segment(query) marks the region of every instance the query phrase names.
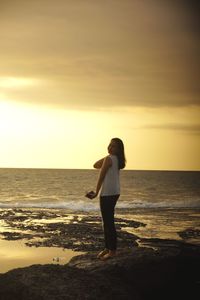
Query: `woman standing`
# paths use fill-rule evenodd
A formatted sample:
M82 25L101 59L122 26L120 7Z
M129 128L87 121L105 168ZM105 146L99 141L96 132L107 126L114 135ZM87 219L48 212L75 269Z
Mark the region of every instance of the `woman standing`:
M105 249L99 253L97 257L103 260L116 256L117 242L117 237L114 220L114 212L115 206L120 195L120 188L119 171L125 167L126 159L125 161L124 146L122 140L118 138L113 138L108 146L108 151L109 155L102 159L98 161L94 164L94 168L100 169L99 177L97 182L96 191L88 193L88 198L94 198L98 196L100 189L100 207L102 216L104 232L105 244Z

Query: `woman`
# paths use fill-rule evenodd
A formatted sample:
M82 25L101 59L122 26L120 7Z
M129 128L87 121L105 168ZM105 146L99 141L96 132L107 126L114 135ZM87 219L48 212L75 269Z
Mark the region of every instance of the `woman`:
M99 193L101 188L100 197L100 206L102 217L104 230L105 244L105 249L99 253L97 257L103 260L114 257L116 255L117 243L117 237L114 220L114 212L115 206L120 195L120 189L119 170L125 167L125 162L124 146L122 140L118 138L113 138L110 143L108 147L108 151L109 155L102 159L98 161L94 164L94 168L100 169L100 172L95 192L89 195L90 198L95 198Z

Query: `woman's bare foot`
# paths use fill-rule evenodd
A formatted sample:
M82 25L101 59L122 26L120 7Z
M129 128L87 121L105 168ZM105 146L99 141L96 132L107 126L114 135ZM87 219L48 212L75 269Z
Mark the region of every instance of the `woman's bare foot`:
M104 261L105 260L112 258L116 256L116 251L113 251L109 250L109 252L108 252L104 255L99 258Z
M101 258L102 257L106 254L109 253L109 250L105 248L106 249L102 250L99 254L98 252L97 258Z

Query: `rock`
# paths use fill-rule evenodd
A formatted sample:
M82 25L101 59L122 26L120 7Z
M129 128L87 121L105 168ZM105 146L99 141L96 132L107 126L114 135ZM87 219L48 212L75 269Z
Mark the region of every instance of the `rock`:
M196 299L196 295L200 293L200 251L199 247L188 243L187 237L199 234L199 230L193 232L191 228L182 234L187 242L154 238L149 239L140 238L133 234L126 232L126 228L134 228L145 226L145 224L121 217L116 219L116 224L118 235L118 243L119 249L117 257L103 262L96 258L97 252L101 250L104 239L102 229L101 218L95 215L74 215L58 212L36 210L32 212L28 210L0 211L0 216L6 224L2 236L9 240L26 238L26 244L30 246L54 246L87 252L86 254L72 258L70 262L64 266L52 264L46 265L34 265L29 267L16 269L0 275L0 300L68 300L72 299L79 300L116 300L151 300ZM9 233L7 226L14 231Z
M70 262L64 266L58 265L34 265L26 268L16 269L0 275L0 300L41 300L45 299L54 300L66 300L74 299L79 300L89 299L98 300L102 299L107 300L115 299L120 300L141 300L152 299L156 300L175 299L195 299L196 292L198 295L200 284L200 249L194 246L190 247L185 245L167 248L165 243L164 247L159 246L158 251L148 248L143 248L135 247L131 249L120 249L117 257L106 261L102 261L96 258L96 252L93 252L72 258Z
M31 217L31 219L27 210L15 210L15 216L11 211L3 212L5 211L0 212L0 217L4 219L4 221L9 228L15 231L8 233L5 226L5 231L0 233L2 237L7 240L15 240L26 239L25 244L28 246L43 247L61 247L74 250L75 251L99 251L104 243L104 237L102 227L101 217L97 216L84 215L80 216L76 215L62 213L61 218L66 218L67 220L63 221L57 220L59 215L55 212L47 211L39 211L35 210ZM120 247L132 247L136 245L137 236L136 236L123 230L120 228L129 227L135 228L146 225L136 221L127 220L124 218L116 218L116 228L118 232L118 242ZM47 219L51 222L46 222ZM68 219L68 218L70 218L70 223Z
M200 229L187 228L186 230L178 232L179 236L184 239L186 240L189 239L196 237L200 237Z

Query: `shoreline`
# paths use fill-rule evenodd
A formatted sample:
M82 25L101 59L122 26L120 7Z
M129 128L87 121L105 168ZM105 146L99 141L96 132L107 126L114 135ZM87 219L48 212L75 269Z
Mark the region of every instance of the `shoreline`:
M28 247L25 240L8 240L10 241L0 239L0 274L4 274L12 270L32 266L30 265L41 264L41 265L48 264L56 264L63 265L69 262L72 257L83 254L85 252L74 252L73 250L60 248L61 247Z
M136 247L132 249L119 249L119 253L116 257L105 262L97 259L96 252L91 252L87 254L77 256L72 258L68 264L62 265L55 265L51 264L41 265L37 264L29 267L12 270L4 274L0 274L0 299L5 300L44 300L48 299L55 300L101 300L103 299L108 300L112 299L121 300L145 300L149 299L160 300L194 299L199 294L200 288L200 249L194 246L190 246L186 244L181 245L174 241L173 245L167 246L161 243L157 250L145 248Z
M85 252L97 252L102 249L104 239L102 229L101 216L96 212L80 212L68 211L60 209L49 209L16 208L12 209L0 209L0 214L1 220L0 225L0 243L4 246L1 251L0 266L2 261L6 266L6 260L19 262L13 265L14 268L25 266L25 260L27 265L38 263L54 263L59 260L58 264L63 264L69 261L73 257ZM181 210L167 209L139 209L132 211L128 211L116 209L116 214L115 221L118 234L118 247L124 249L131 249L137 247L143 247L155 249L161 244L169 247L175 243L200 246L200 228L190 226L195 219L199 220L200 210L186 209ZM177 216L182 220L178 220L180 224L185 223L182 231L177 232ZM9 248L15 248L8 258L7 253ZM18 260L15 259L18 251ZM30 264L29 263L27 257L30 257ZM156 226L159 230L155 231ZM23 260L23 252L24 253L24 263Z

